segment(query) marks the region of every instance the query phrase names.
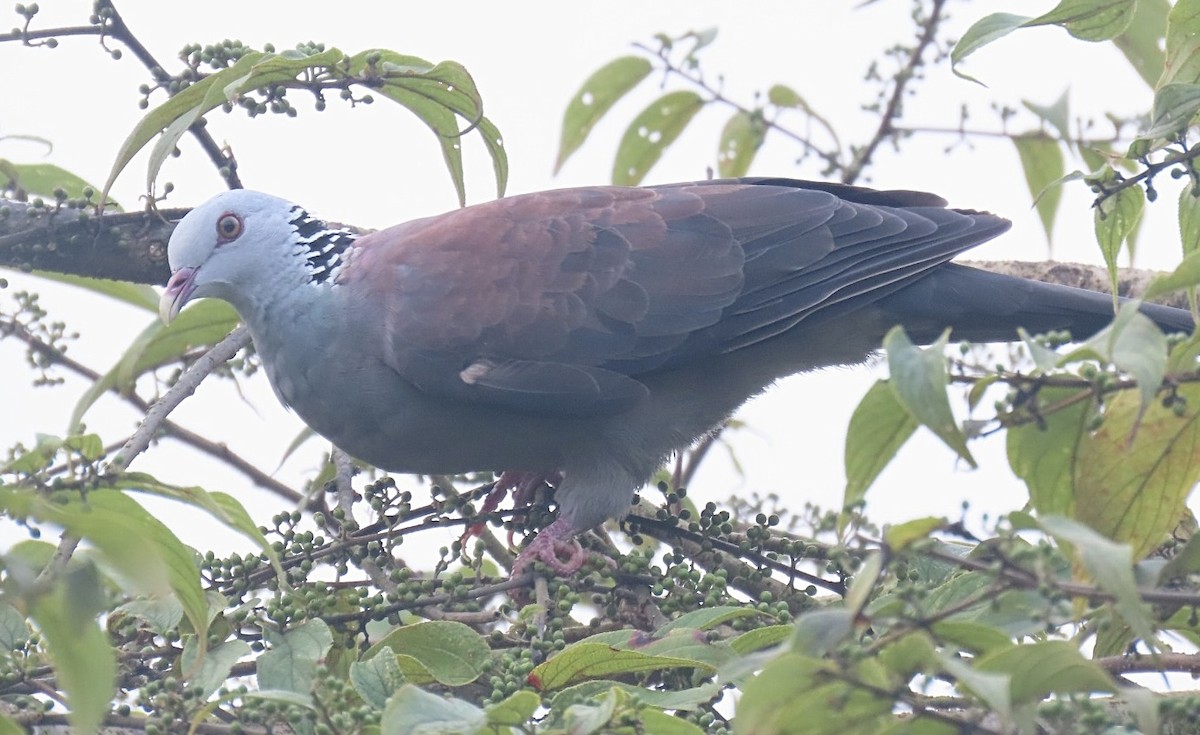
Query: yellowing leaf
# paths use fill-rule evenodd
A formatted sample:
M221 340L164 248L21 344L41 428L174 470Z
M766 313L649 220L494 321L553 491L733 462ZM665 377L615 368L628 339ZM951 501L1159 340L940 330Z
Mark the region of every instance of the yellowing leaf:
M1187 402L1187 411L1182 417L1153 401L1142 416L1137 394L1125 390L1108 400L1104 423L1081 444L1075 472L1075 516L1108 538L1132 544L1135 558L1142 558L1161 544L1180 519L1187 497L1200 478L1200 386L1185 383L1176 389Z

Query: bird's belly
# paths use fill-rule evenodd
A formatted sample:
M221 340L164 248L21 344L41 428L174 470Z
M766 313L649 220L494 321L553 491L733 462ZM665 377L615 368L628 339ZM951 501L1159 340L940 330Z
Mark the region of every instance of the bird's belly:
M267 362L267 372L280 398L292 408L312 429L350 455L388 471L427 474L450 474L474 471L513 469L544 470L560 468L566 448L583 440L574 422L460 404L421 392L385 365L347 354L344 360L289 360L287 355L279 354ZM316 363L335 365L335 370L324 370Z

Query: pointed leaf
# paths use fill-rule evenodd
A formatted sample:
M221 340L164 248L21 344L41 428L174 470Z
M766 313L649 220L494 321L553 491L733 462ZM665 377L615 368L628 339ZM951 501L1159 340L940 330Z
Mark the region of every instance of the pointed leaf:
M759 114L754 115L738 110L727 122L721 134L717 158L719 175L724 178L735 178L744 176L748 171L758 150L765 140L766 128Z
M349 678L355 689L366 702L381 710L395 691L406 682L398 663L396 654L389 648L384 648L368 659L351 663L349 669Z
M1065 166L1063 152L1058 142L1046 136L1018 136L1011 138L1019 155L1028 188L1032 197L1048 241L1052 241L1053 227L1062 194L1062 188L1058 181L1064 176Z
M679 136L696 114L704 105L704 101L697 93L690 91L675 91L664 95L647 106L628 127L619 144L611 181L616 185L637 186L661 156L664 150Z
M1122 304L1111 324L1095 335L1069 356L1091 353L1133 375L1137 380L1143 408L1149 405L1161 387L1168 359L1166 338L1153 322L1138 310L1138 303L1131 301Z
M30 195L40 196L52 200L56 189L62 189L71 199L83 199L85 190L97 191L97 188L73 173L53 164L18 164L0 159L0 189L19 189ZM111 206L116 203L110 201Z
M264 638L270 648L257 658L256 669L259 686L264 689L272 689L304 694L310 693L315 680L318 663L323 660L333 643L332 634L327 624L319 618L312 618L281 632L268 627L263 629Z
M884 340L891 377L888 383L898 400L916 421L930 429L973 468L977 466L950 409L946 388L948 384L944 352L949 336L949 329L928 349L917 348L909 339L901 327L895 327L889 331Z
M584 142L594 127L616 102L635 87L651 73L652 65L646 58L635 56L626 56L613 60L592 74L583 84L568 104L563 119L560 145L553 172L558 173L566 161Z
M1138 0L1062 0L1053 10L1026 23L1027 27L1052 24L1064 27L1075 37L1087 41L1101 41L1110 39L1125 31L1133 19Z
M1138 0L1137 8L1132 21L1125 31L1112 40L1147 85L1153 88L1164 70L1165 56L1163 47L1168 14L1171 6L1167 0Z
M630 674L674 668L697 669L712 672L716 668L691 659L649 655L634 650L620 650L601 643L577 643L567 647L542 664L538 665L529 675L528 682L541 691L554 690L585 679L611 676L615 674Z
M51 592L38 597L30 604L29 615L41 632L53 663L57 683L66 695L72 732L91 735L100 725L116 692L117 657L96 617L104 610L104 595L99 574L91 564L71 565L54 586Z
M1149 609L1139 596L1133 571L1134 557L1130 545L1112 541L1082 523L1059 516L1049 516L1038 520L1039 525L1048 533L1068 545L1090 577L1098 586L1114 596L1116 609L1139 637L1148 642L1153 642L1153 627Z
M1069 141L1072 137L1070 131L1069 96L1069 90L1065 90L1055 102L1048 106L1042 105L1026 100L1022 100L1022 104L1045 122L1051 125L1059 135L1060 140Z
M1066 641L1053 640L1011 646L982 655L975 663L975 669L984 672L1007 674L1011 683L1011 700L1018 704L1040 701L1049 694L1081 694L1101 692L1112 693L1116 691L1115 684L1109 675L1095 663L1085 658L1075 646Z
M154 288L148 285L68 274L45 271L36 271L32 274L41 278L71 285L121 301L157 315L159 298Z
M1186 289L1195 289L1200 283L1200 251L1190 253L1171 273L1156 277L1147 288L1144 294L1144 299L1151 300L1176 291ZM1180 224L1182 228L1185 223L1181 218Z
M1139 138L1152 141L1158 138L1173 138L1188 127L1200 109L1200 84L1187 84L1177 83L1165 85L1155 92L1149 127L1140 133Z
M522 690L514 693L507 698L494 704L487 706L486 713L489 725L493 726L525 727L541 704L540 696L529 690Z
M1144 205L1145 197L1143 189L1138 186L1130 186L1104 199L1096 206L1094 214L1094 224L1097 241L1103 254L1109 270L1113 294L1117 292L1117 258L1122 245L1133 230L1141 216Z
M882 471L917 428L918 423L904 407L886 381L880 380L875 383L860 402L851 418L847 432L844 460L847 482L843 498L843 508L853 507L864 499L867 491Z
M958 67L968 56L983 47L1005 36L1024 25L1031 18L1009 13L994 13L984 17L974 23L957 42L951 52L951 68L957 76L978 83L976 79L961 72Z
M394 629L368 650L362 657L366 662L385 648L394 652L403 675L407 681L417 684L438 683L450 686L461 686L474 681L485 672L490 655L490 649L480 634L468 626L454 621L427 621Z

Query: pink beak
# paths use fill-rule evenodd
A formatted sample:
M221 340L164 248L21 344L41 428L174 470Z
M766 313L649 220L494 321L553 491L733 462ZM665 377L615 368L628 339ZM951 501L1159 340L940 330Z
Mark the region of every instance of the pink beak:
M194 277L197 269L187 267L183 267L174 271L159 302L159 316L165 324L170 324L190 298L195 288Z

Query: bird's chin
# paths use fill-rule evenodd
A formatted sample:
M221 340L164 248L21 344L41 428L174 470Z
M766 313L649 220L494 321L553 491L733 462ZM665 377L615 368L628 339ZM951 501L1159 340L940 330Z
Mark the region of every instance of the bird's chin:
M196 288L195 277L196 269L188 267L183 267L174 271L159 302L159 316L165 324L170 324L182 308L187 304Z

